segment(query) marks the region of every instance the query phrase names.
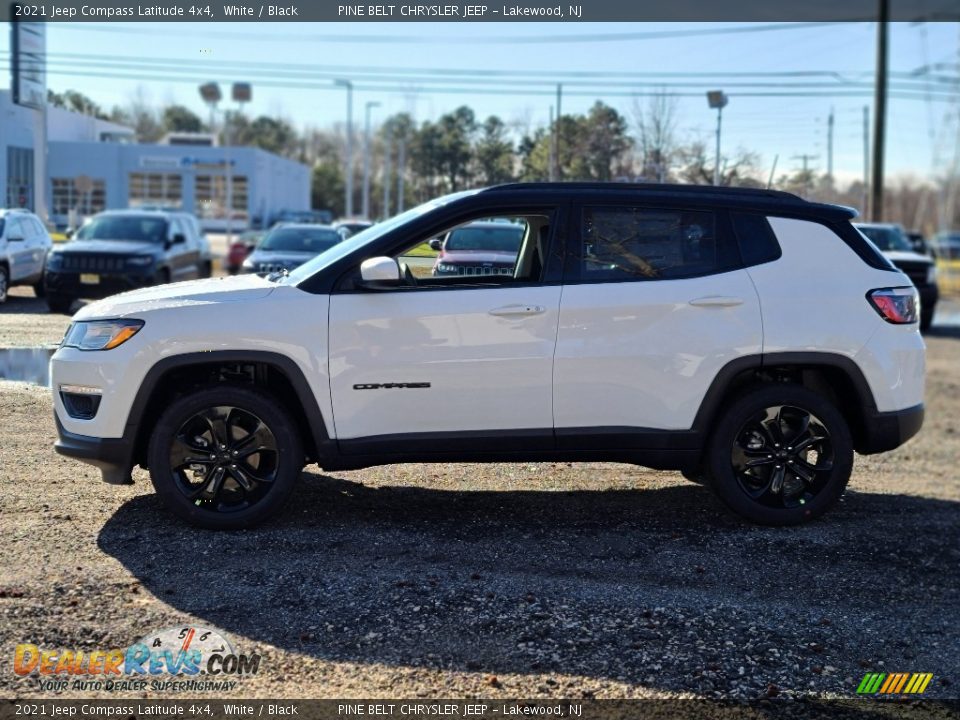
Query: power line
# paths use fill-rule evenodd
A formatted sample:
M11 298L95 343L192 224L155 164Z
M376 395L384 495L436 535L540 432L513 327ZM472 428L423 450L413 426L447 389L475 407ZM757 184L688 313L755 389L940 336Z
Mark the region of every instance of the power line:
M852 18L846 21L755 24L720 28L612 33L498 36L486 37L440 33L425 35L401 34L316 34L304 35L237 32L221 32L177 30L178 37L201 37L208 41L212 39L248 40L293 43L365 43L418 44L480 44L484 45L501 44L552 44L618 42L705 36L739 34L796 30L848 24L852 22L867 22L868 18ZM80 31L125 34L144 34L156 37L156 30L120 25L101 25L86 23L58 23L56 28Z

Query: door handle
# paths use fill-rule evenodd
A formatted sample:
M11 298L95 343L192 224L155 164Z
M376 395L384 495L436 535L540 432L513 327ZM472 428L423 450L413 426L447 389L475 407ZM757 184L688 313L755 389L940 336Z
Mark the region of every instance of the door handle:
M688 304L699 307L730 307L744 304L743 298L727 296L707 296L691 300Z
M496 308L489 311L489 315L504 317L516 317L537 315L546 312L543 306L520 304L513 304Z

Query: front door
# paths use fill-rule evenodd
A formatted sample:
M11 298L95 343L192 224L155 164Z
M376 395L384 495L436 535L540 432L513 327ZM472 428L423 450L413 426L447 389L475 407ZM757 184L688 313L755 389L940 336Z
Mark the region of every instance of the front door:
M504 449L501 435L524 436L527 449L552 447L552 372L561 290L559 282L546 283L543 258L552 239L553 211L539 211L528 215L464 220L438 234L432 249L428 238L420 238L393 253L406 274L405 285L393 289L335 292L331 298L329 318L330 384L336 433L343 452L442 452L446 449Z

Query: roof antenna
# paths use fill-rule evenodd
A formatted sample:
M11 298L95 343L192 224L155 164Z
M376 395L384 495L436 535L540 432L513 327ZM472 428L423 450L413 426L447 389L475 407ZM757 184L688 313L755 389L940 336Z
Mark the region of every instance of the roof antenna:
M779 155L776 153L773 163L768 180L766 189L770 190L771 188L777 164Z

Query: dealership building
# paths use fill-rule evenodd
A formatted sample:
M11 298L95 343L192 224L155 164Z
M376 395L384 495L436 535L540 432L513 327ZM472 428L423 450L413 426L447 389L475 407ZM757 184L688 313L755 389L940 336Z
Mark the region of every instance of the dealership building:
M131 128L48 105L46 112L47 153L45 199L50 221L61 227L67 226L72 215L82 218L103 210L151 205L174 208L195 214L207 230L226 226L228 190L231 197L233 228L267 223L282 210L307 210L310 206L310 168L255 147L216 147L213 136L171 136L158 144L138 144ZM35 111L12 103L10 91L0 90L0 199L6 207L26 207L35 210L34 164Z

